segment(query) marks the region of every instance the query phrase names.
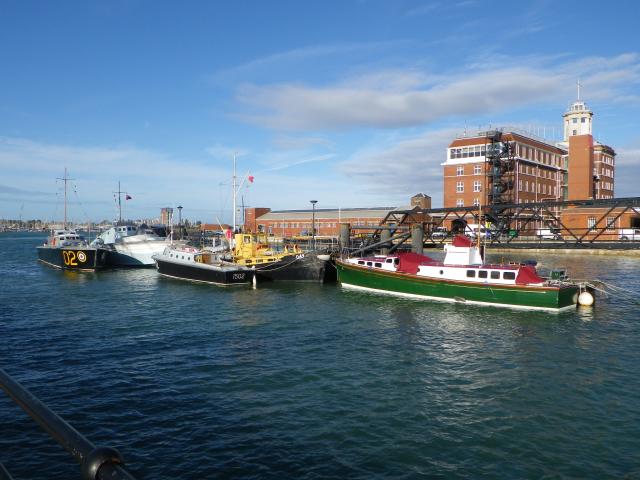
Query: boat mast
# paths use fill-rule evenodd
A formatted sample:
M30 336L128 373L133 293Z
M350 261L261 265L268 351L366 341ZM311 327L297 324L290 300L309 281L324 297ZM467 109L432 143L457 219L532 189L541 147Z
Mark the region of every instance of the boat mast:
M66 231L67 225L67 182L72 179L68 178L67 172L67 168L65 166L64 173L64 177L62 178L58 178L59 180L63 180L64 182L64 214L63 229L65 229Z
M236 229L236 193L237 195L236 188L236 155L234 152L233 161L233 176L232 180L233 196L233 232L235 235Z
M485 192L482 192L479 197L479 202L478 209L479 207L478 218L477 243L478 252L480 252L481 245L482 229L482 197L484 193Z
M122 217L121 200L121 189L120 180L118 183L118 199L119 219L119 223L123 222L122 221Z

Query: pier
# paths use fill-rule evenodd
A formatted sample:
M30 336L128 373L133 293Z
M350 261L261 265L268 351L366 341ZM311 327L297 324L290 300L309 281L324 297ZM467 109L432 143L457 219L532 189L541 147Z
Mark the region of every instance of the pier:
M469 234L468 224L483 225L482 240L489 248L512 249L539 249L547 251L562 250L618 250L631 251L640 250L640 237L620 233L634 228L620 228L620 219L625 218L635 225L640 225L640 197L621 198L590 200L552 201L491 205L480 208L476 206L445 208L397 210L388 213L379 227L370 234L369 245L386 238L384 232L390 231L395 233L412 229L417 225L422 226L424 232L423 239L423 248L436 248L449 241L458 233ZM591 225L585 228L574 226L573 218L578 215L587 216ZM355 231L372 231L370 226L352 225L351 229ZM403 240L396 238L402 244L408 238ZM411 246L417 247L414 239Z

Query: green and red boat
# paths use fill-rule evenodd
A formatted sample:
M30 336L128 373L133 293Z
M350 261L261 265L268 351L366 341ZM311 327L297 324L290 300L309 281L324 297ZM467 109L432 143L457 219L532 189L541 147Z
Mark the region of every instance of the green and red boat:
M426 299L532 310L561 311L576 308L580 286L561 279L543 279L538 273L534 265L514 263L504 264L485 264L479 249L465 236L456 236L451 245L445 245L445 258L442 262L434 260L427 256L414 253L403 253L336 260L339 282L345 287Z

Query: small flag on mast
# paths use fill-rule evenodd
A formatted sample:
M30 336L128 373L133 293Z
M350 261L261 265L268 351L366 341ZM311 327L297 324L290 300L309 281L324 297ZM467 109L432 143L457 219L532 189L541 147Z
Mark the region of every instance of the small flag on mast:
M127 194L126 196L125 194L125 200L129 200L133 198L131 196Z
M254 182L254 176L250 175L248 177L249 182L252 183Z

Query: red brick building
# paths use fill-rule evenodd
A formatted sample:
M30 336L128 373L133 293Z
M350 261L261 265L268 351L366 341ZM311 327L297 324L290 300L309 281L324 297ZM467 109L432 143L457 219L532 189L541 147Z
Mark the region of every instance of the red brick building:
M601 199L614 198L615 154L613 149L594 140L591 129L593 114L581 100L575 101L564 115L565 135L563 142L553 143L517 132L501 132L500 141L496 146L492 140L493 132L483 132L473 136L457 138L447 148L447 160L443 163L444 183L444 207L472 206L489 203L488 192L489 187L487 153L489 148L502 148L509 144L513 166L513 172L509 186L511 203L528 203L549 200Z
M555 143L514 131L499 131L481 132L476 135L459 137L452 141L447 150L447 158L443 165L443 205L448 208L477 206L491 203L491 196L497 192L503 196L500 203L535 203L549 201L602 199L614 198L615 174L615 151L611 147L595 141L592 134L593 112L578 98L563 115L564 141ZM592 208L589 212L580 213L581 208L557 213L568 228L587 229L593 225L595 214L596 220L606 214L605 210ZM506 151L509 161L499 165L505 177L497 185L493 161L495 149ZM636 223L636 213L623 215L615 221L623 229ZM535 228L543 225L530 225Z

